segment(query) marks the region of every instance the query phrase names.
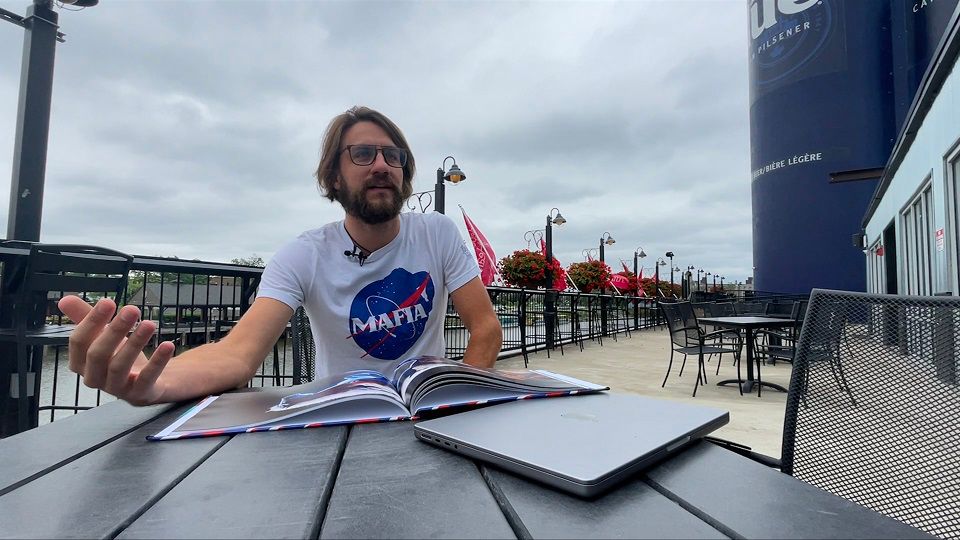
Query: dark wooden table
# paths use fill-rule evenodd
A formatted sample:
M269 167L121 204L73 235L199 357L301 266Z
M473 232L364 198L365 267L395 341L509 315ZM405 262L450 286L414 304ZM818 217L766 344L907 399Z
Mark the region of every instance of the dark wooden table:
M585 501L417 441L410 422L357 425L150 443L143 438L170 422L184 406L135 407L115 402L0 441L0 536L14 538L344 538L537 538L541 537L760 538L898 538L926 536L919 531L709 443L698 443L600 498Z
M788 392L785 388L777 384L764 381L757 381L754 376L754 330L764 328L782 328L794 325L796 321L790 318L761 316L729 316L727 317L705 317L697 319L699 323L716 326L723 328L739 329L745 330L747 379L743 382L742 391L748 393L752 392L754 385L769 387L784 392ZM739 379L727 379L717 383L718 386L730 384L740 384Z

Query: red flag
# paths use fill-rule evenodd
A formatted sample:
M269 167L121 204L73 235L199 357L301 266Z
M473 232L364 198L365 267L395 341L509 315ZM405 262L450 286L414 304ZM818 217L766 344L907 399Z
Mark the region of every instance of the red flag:
M625 262L621 259L620 259L624 272L628 272L629 273L630 271L627 266Z
M546 249L546 245L543 239L542 238L539 240L541 253L542 253L545 257L547 253Z
M589 262L593 262L594 260L592 257L590 252L588 250L587 252L587 261Z
M462 206L460 206L464 219L466 227L471 239L475 251L480 272L480 276L484 286L488 286L492 284L497 273L496 265L497 263L497 258L491 246L485 237L470 218L466 214Z

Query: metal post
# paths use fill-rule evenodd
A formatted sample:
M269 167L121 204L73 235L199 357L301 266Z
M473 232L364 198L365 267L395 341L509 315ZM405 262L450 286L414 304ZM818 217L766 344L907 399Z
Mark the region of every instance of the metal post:
M58 16L49 1L40 1L29 6L21 24L25 29L16 127L15 135L7 229L7 238L13 240L38 241L40 237L43 193L49 129ZM0 438L19 432L19 402L11 398L9 383L30 374L19 374L17 366L17 345L10 343L0 348L0 398L8 402L8 414L0 419ZM2 287L0 310L0 321L13 321L14 298L18 296L27 257L16 257L5 265ZM28 427L36 426L38 419L38 395L28 399ZM35 358L42 353L44 347L33 347L31 351ZM39 378L42 359L34 363L38 371L34 376Z
M445 213L445 196L444 173L443 167L437 169L437 180L434 193L434 207L437 212L443 214Z
M633 266L634 278L637 284L637 293L635 294L634 305L634 328L639 329L639 302L640 284L638 270L638 254L635 249L633 256Z
M546 218L545 237L546 262L547 266L545 274L547 282L545 289L544 307L545 311L544 315L546 338L546 345L548 349L554 349L555 315L556 304L553 283L553 278L551 269L552 259L552 220L549 213Z
M600 302L601 304L601 335L606 336L608 327L608 318L607 313L608 301L605 290L601 290ZM604 239L601 237L599 245L599 259L602 265L604 262Z
M22 60L20 88L15 139L7 230L7 239L38 241L40 234L45 168L47 152L58 16L49 1L30 5L25 16L25 33Z

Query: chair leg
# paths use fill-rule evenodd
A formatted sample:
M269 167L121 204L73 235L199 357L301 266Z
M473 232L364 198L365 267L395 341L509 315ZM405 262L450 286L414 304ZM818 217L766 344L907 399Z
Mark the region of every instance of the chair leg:
M662 384L661 388L665 387L665 385L669 376L670 370L671 372L673 358L674 354L674 350L671 347L671 352L667 371Z
M703 356L702 351L698 354L698 375L695 384L692 397L695 397L699 386L701 382L701 374L703 371Z
M17 350L17 367L18 375L17 379L18 389L18 432L25 432L28 428L28 411L29 401L27 385L27 377L29 372L27 355L28 353L28 347L22 343L18 343L16 348Z
M758 398L761 397L762 391L761 363L760 359L756 359L757 381Z

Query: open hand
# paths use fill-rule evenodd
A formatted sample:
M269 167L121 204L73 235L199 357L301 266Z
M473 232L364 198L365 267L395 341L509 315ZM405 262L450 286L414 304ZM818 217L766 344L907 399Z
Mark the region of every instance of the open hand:
M143 321L137 325L141 313L136 306L123 306L113 318L116 305L111 299L101 299L93 307L77 296L65 296L57 303L60 310L78 325L69 338L69 369L81 375L86 386L99 389L135 405L146 405L161 402L165 387L161 374L174 353L175 348L172 342L161 342L148 360L142 349L149 343L156 328L155 322Z

